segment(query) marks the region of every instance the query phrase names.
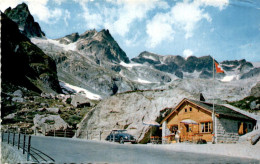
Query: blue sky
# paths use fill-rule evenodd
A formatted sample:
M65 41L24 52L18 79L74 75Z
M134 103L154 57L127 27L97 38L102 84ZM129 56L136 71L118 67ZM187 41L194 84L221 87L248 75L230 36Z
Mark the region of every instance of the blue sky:
M99 30L104 29L108 29L120 46L130 58L136 57L143 51L147 51L163 55L181 55L185 57L192 55L199 56L212 55L219 61L244 59L255 62L260 62L260 0L182 0L184 1L175 0L78 0L0 0L0 8L3 12L9 6L13 7L22 2L27 3L32 14L43 30L48 38L58 38L75 32L82 33L88 30L93 29Z

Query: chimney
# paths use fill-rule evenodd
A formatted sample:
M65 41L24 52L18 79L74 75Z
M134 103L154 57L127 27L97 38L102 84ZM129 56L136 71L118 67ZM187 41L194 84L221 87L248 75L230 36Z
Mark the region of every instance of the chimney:
M200 101L206 102L205 101L205 99L202 93L200 93Z

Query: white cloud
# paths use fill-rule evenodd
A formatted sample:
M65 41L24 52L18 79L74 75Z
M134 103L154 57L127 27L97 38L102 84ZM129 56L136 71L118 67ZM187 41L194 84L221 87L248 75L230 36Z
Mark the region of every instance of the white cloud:
M188 57L193 55L193 51L189 49L185 49L183 52L183 58L184 56L187 60Z
M23 1L19 0L1 0L0 3L0 10L3 12L9 7L13 8L17 6L17 4L21 3Z
M15 8L13 7L15 7L23 2L24 2L27 4L30 11L32 15L37 17L39 20L49 24L55 23L61 18L62 14L62 10L59 8L49 9L47 6L48 0L41 0L37 1L33 0L1 0L0 3L1 9L2 11L9 7Z
M172 40L174 37L173 35L175 30L178 29L185 32L185 38L187 39L193 36L193 32L198 22L202 20L203 19L207 20L209 23L212 20L209 14L204 12L204 10L200 8L200 7L199 3L195 2L183 1L185 2L182 2L176 3L176 5L172 7L170 11L166 13L159 13L154 16L151 22L149 20L146 26L146 33L148 34L148 38L147 45L151 45L148 47L154 47L161 43L164 40L168 40L168 39Z
M195 0L202 5L209 6L217 7L221 10L225 8L229 3L229 0Z
M144 20L147 16L148 12L155 8L160 8L165 9L169 8L169 5L165 2L157 0L116 0L114 1L110 0L106 0L106 2L110 4L108 9L105 5L101 7L97 10L91 9L90 2L90 0L74 0L74 1L79 3L82 7L84 11L83 15L86 22L88 28L108 28L113 34L117 34L123 37L125 37L129 32L132 25L135 21L140 21Z
M204 10L200 8L200 6L196 3L195 2L191 3L184 2L182 3L177 3L171 10L172 18L174 22L175 26L177 26L180 28L185 30L186 32L185 37L186 39L192 37L193 33L193 31L197 23L198 22L203 19L205 19L209 22L211 22L211 18L208 13L204 13Z
M55 3L59 5L60 5L66 1L67 0L54 0Z
M148 35L148 40L146 46L149 47L153 48L159 44L164 40L172 40L174 39L173 34L174 36L174 31L172 28L170 20L169 15L163 14L158 14L151 20L153 21L148 22L146 26L146 32Z
M81 5L84 11L83 16L87 24L87 27L92 29L96 28L100 28L102 26L103 22L102 15L98 13L93 13L95 12L90 11L86 4L82 3L81 4Z
M71 17L70 12L67 10L65 10L65 11L64 15L65 13L64 17L64 21L66 26L68 26L68 19L72 18Z

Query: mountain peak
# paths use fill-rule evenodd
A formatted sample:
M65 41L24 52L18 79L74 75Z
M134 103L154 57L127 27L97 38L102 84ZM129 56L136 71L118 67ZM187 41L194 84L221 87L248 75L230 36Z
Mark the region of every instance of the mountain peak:
M23 3L18 5L17 8L19 8L25 10L25 11L29 12L28 5L27 4L23 2Z
M30 12L28 7L26 3L23 3L18 5L14 8L12 10L9 6L8 10L7 8L4 13L12 20L16 23L18 24L19 28L20 31L29 38L34 37L43 37L46 35L42 31L38 23L34 21L34 19Z
M96 34L98 32L94 29L92 30L88 30L86 31L82 34L80 36L81 39L86 39L90 38Z
M65 44L69 44L77 41L80 37L77 31L76 33L74 33L67 35L64 37L57 39L55 40L59 40L60 43Z

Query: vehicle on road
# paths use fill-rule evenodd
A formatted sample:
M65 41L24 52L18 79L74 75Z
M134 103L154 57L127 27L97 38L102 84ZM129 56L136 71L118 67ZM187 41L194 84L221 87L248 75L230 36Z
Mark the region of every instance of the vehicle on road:
M121 143L119 144L124 144L124 142L131 142L132 144L136 144L137 142L137 141L134 136L131 135L127 133L126 134L126 130L112 130L110 134L106 137L106 140L112 142L112 141L117 142Z

